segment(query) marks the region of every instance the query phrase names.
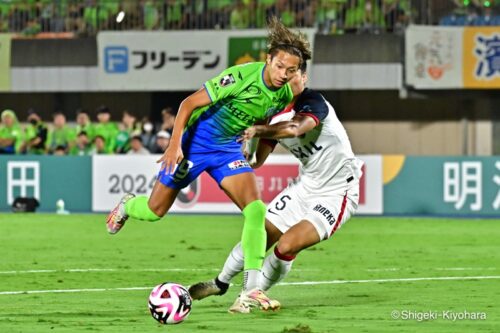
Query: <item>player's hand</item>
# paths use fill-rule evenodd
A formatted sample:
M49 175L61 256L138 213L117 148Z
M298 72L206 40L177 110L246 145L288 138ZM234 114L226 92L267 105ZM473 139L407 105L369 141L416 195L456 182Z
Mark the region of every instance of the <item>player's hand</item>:
M157 163L163 163L163 168L165 169L165 173L168 174L172 174L175 169L176 165L182 161L184 157L182 150L180 146L173 145L169 145L166 150L162 156L158 161L157 159Z
M254 126L252 126L244 130L240 137L237 140L237 142L247 141L254 137L256 133L256 127Z

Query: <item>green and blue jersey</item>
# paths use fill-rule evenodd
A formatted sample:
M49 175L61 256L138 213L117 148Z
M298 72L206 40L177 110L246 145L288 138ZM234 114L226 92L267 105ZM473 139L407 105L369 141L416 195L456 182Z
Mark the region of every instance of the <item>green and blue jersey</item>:
M195 110L190 118L183 139L183 146L187 145L197 151L220 151L235 152L241 150L241 143L235 141L243 131L257 122L268 118L276 114L286 107L292 100L293 94L289 84L277 89L267 86L264 81L265 62L257 62L229 67L218 76L205 82L204 86L211 100L211 104Z

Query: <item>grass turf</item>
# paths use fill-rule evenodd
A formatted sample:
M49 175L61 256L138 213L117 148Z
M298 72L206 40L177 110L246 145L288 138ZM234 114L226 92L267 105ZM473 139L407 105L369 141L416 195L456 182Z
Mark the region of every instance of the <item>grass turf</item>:
M150 316L147 307L148 288L165 281L172 281L186 285L215 276L233 245L239 240L242 220L239 216L171 216L156 224L132 221L116 236L106 234L103 215L86 215L0 214L0 332L158 332L166 330L170 332L470 332L500 332L500 326L500 287L499 220L486 220L406 218L375 218L355 217L331 239L301 253L285 282L318 281L338 281L334 283L306 285L280 285L271 290L270 295L280 300L284 307L278 312L269 313L257 311L249 315L232 315L225 312L237 295L241 279L237 279L226 295L195 302L190 316L183 324L166 327L156 323ZM399 281L408 278L460 277L493 276L493 279ZM4 294L9 291L45 291L70 289L88 289L70 293ZM485 313L486 319L472 320L471 313ZM463 316L466 310L469 318L453 321L450 316ZM355 280L377 280L395 279L384 282L351 282ZM131 287L147 288L138 290L101 290ZM68 271L68 269L96 269L92 271ZM419 320L420 316L432 316L427 320ZM399 313L400 319L391 318Z

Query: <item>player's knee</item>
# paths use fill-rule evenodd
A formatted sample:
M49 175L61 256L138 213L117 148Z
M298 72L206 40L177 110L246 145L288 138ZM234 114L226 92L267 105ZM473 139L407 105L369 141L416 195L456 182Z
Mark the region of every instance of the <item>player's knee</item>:
M167 212L167 208L163 207L165 206L157 203L152 203L150 200L148 203L148 206L151 211L155 215L159 218L162 218Z
M253 221L250 223L258 223L264 225L266 210L266 206L263 202L263 201L259 199L252 202L247 205L243 210L243 214L248 221Z
M297 248L297 247L292 240L286 237L282 237L279 242L277 246L278 252L282 255L288 257L295 257L298 253L301 250Z

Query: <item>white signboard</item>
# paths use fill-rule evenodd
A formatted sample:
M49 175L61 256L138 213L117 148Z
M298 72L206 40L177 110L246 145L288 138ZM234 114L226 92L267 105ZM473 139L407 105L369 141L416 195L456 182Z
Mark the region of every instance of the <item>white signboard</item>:
M207 31L199 31L195 33L187 31L173 31L171 32L106 32L98 34L98 54L99 80L100 88L106 90L170 90L174 87L179 90L194 90L200 88L205 81L217 75L227 67L227 41L223 38L214 38L214 33Z
M92 169L93 178L92 199L92 210L98 212L109 212L126 192L131 192L137 195L149 196L160 168L156 161L160 156L103 156L93 156ZM239 209L207 174L203 173L198 179L180 192L169 212L208 213L238 213ZM292 155L270 155L265 165L256 171L257 181L264 201L268 203L286 187L288 182L298 176L298 162ZM382 160L380 156L360 156L365 163L364 176L360 182L360 200L358 214L383 214L382 185Z
M405 41L406 47L405 51L406 59L406 83L417 88L425 89L448 88L463 88L463 82L462 54L463 44L463 28L451 27L421 26L411 25L406 31L406 36Z
M218 75L225 69L234 64L234 59L229 59L238 49L243 48L240 61L265 61L265 52L261 53L262 46L266 47L265 39L268 31L262 30L241 30L173 31L149 32L128 31L124 32L100 32L97 37L98 49L98 85L100 90L111 91L125 90L130 91L168 90L173 91L186 91L199 89L205 81ZM307 36L313 48L314 29L302 29ZM250 40L250 45L245 44L241 39Z

